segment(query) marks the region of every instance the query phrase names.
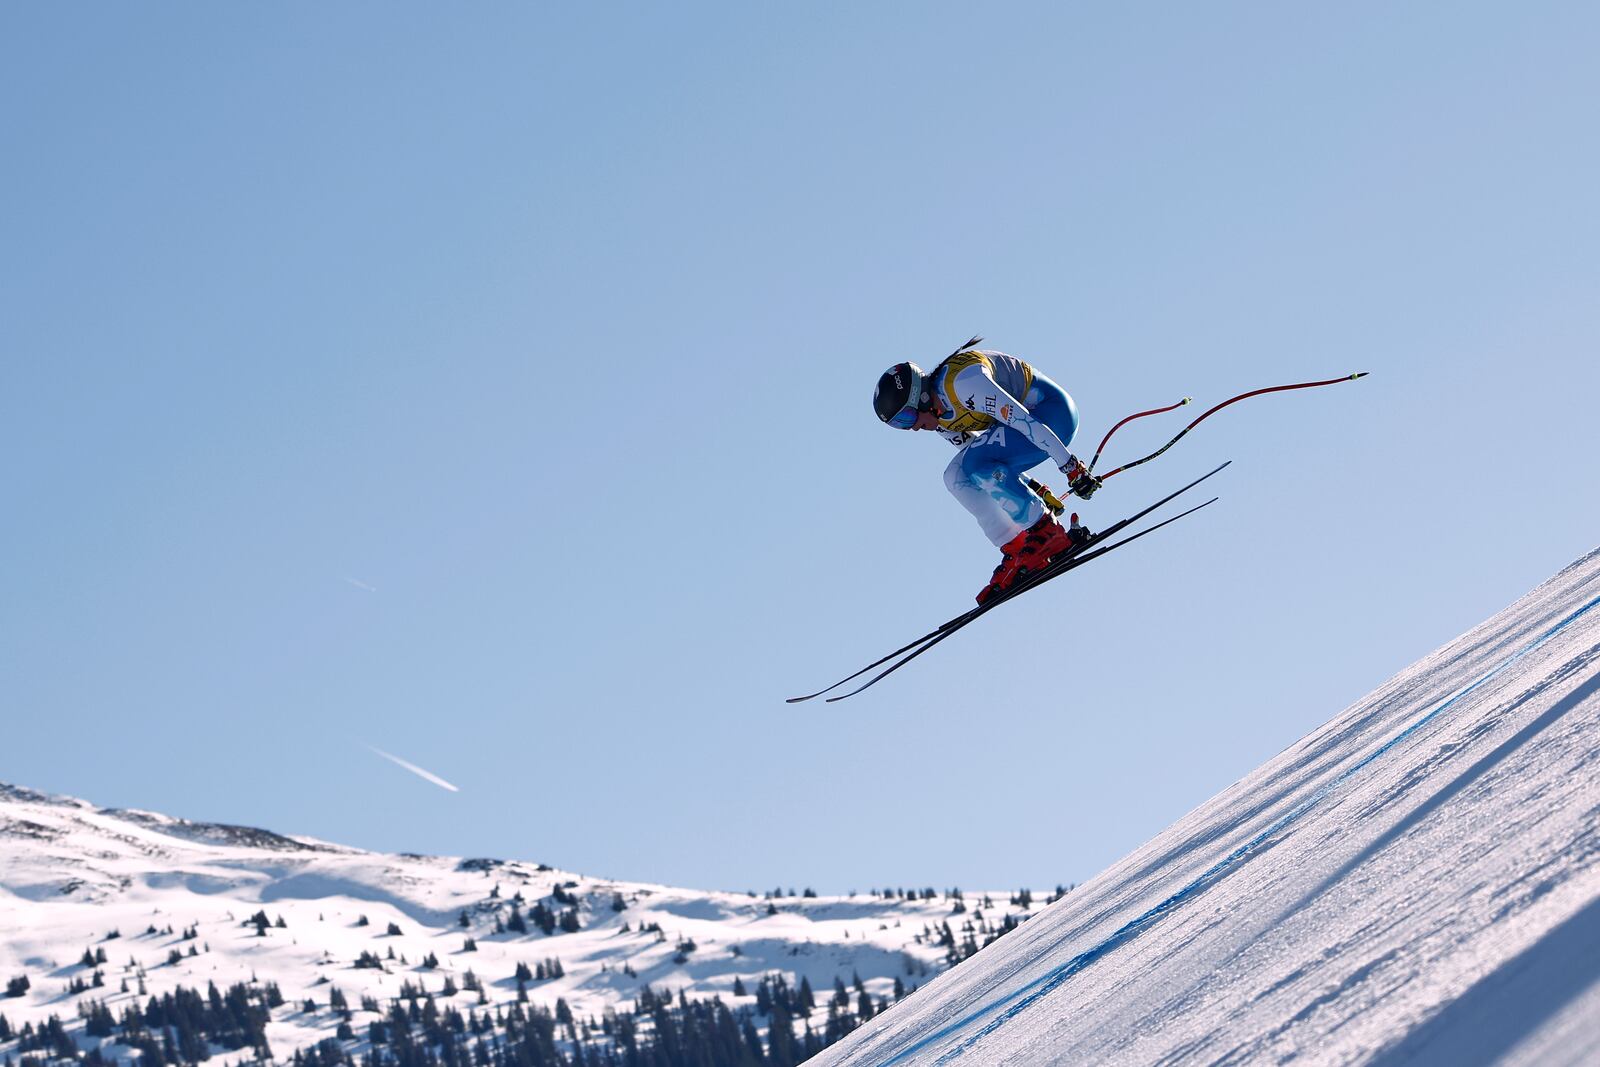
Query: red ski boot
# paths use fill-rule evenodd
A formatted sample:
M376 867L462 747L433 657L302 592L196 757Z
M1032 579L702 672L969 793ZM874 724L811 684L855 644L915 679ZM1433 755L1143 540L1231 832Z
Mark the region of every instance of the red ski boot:
M1075 545L1074 539L1056 520L1052 514L1047 512L1039 521L1002 546L1003 559L996 568L989 584L977 594L976 600L981 606L996 594L1006 592L1022 577L1040 570L1053 558L1071 550Z

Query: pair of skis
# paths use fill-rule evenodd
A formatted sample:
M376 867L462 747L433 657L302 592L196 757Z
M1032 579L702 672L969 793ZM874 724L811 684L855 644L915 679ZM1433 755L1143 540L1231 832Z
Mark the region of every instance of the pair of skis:
M1123 530L1224 469L1232 461L1228 461L1136 513L1090 536L1069 554L1054 559L1041 571L1024 579L1011 589L948 621L937 628L828 687L811 694L789 698L786 703L803 702L830 692L885 664L889 665L853 690L826 698L828 702L839 701L859 693L891 674L987 612L1058 576L1125 545L1215 502L1214 497L1147 528L1116 541L1106 542Z

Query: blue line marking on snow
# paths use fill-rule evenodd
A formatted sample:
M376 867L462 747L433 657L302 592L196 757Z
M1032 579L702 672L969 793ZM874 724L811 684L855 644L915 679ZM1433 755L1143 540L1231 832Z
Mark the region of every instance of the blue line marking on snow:
M1230 873L1239 861L1261 848L1276 834L1296 822L1345 781L1379 759L1432 720L1510 666L1537 649L1600 604L1599 595L1561 620L1538 638L1440 702L1385 743L1334 778L1190 882L1095 945L1010 994L978 1008L882 1061L885 1067L908 1059L997 1010L1001 1013L960 1044L939 1056L935 1063L944 1065L960 1057L965 1051L1098 960L1129 941Z

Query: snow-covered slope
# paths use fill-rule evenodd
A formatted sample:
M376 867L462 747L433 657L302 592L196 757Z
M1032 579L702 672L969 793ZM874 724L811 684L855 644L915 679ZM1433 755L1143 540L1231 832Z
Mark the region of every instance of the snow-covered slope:
M145 812L98 809L90 803L0 784L0 987L25 976L30 987L19 997L0 996L0 1014L14 1030L58 1015L87 1047L79 1005L102 1000L113 1013L177 988L276 983L288 1002L266 1029L276 1059L334 1035L342 1017L329 1009L330 990L337 986L352 1007L367 999L385 1013L407 983L437 995L448 979L460 993L441 994L442 1002L490 1012L518 1001L517 965L526 964L528 1001L549 1011L562 999L580 1021L628 1009L648 983L657 994L719 997L731 1008L753 1005L760 978L781 974L792 990L805 978L816 991L815 1027L821 1032L836 980L849 985L853 1011L862 986L878 1004L942 971L948 952L923 932L950 919L953 903L941 894L863 893L848 897L754 896L595 879L530 863L379 854L254 829L194 823ZM381 1012L354 1010L348 1053L363 1054L367 1027ZM540 907L578 929L537 930L533 916ZM1006 907L1003 897L993 923L1009 911L1023 919L1027 908ZM261 932L247 920L264 910L270 924ZM469 971L482 983L483 998L470 990ZM128 1050L107 1044L105 1054L124 1058ZM383 966L356 966L368 953ZM513 930L513 907L528 927ZM0 1035L0 1056L16 1052Z
M1600 1064L1600 551L1575 563L1498 615L1410 668L1026 924L821 1054L818 1064L884 1066L901 1063L1215 1064L1304 1062L1320 1064Z

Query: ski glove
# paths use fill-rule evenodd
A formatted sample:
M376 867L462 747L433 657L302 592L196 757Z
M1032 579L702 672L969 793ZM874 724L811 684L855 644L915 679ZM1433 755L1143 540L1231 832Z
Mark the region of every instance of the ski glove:
M1084 500L1088 500L1102 484L1102 480L1093 476L1080 460L1073 456L1070 463L1062 465L1061 470L1068 477L1070 492Z

